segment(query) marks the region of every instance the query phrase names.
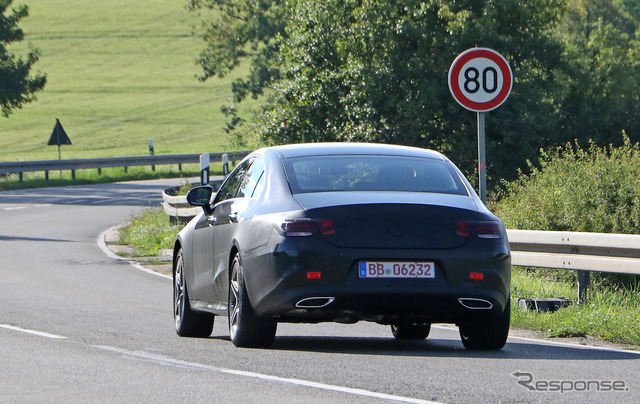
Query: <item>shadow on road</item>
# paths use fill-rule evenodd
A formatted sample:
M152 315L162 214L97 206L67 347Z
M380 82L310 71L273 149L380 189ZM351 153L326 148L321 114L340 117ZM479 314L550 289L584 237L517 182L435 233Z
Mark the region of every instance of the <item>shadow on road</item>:
M60 239L41 238L33 237L26 237L12 236L8 236L0 235L0 241L23 241L46 242L76 242L72 240Z
M18 206L38 204L65 205L92 205L115 206L158 206L162 199L162 190L166 189L170 183L179 183L179 180L165 180L164 184L157 180L153 182L145 183L140 182L122 183L113 183L90 185L82 185L61 187L30 189L0 192L0 204L16 205Z

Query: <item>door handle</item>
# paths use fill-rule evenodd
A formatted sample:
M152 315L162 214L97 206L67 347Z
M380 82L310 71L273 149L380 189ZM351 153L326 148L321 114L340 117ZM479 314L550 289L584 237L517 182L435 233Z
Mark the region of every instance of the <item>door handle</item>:
M208 216L207 219L207 223L211 226L215 225L216 221L217 223L217 218L214 216Z
M238 221L238 213L236 212L233 213L228 216L230 222L237 223Z

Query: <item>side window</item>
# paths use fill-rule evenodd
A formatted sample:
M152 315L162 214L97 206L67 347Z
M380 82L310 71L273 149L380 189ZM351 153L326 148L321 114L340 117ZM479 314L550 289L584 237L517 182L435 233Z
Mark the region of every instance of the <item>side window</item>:
M252 162L250 167L240 183L236 197L241 198L246 197L244 198L252 197L254 191L262 176L264 171L264 164L260 158L254 158Z
M236 193L251 164L252 161L247 161L240 166L234 171L226 181L218 192L214 203L216 203L229 199L236 197Z

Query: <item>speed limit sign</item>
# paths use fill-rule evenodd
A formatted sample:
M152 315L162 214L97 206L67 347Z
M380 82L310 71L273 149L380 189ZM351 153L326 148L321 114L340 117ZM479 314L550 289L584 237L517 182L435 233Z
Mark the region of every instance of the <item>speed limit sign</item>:
M479 195L482 202L486 202L486 162L485 139L485 112L490 111L500 106L507 98L512 88L513 76L511 69L505 58L495 51L487 48L473 48L462 53L455 59L450 68L448 78L448 85L455 100L466 109L477 112L478 128L478 157Z
M472 111L483 112L492 110L503 104L512 89L513 77L511 69L505 58L495 51L487 48L473 48L464 52L457 57L452 64L449 71L448 82L450 90L454 98L461 106Z

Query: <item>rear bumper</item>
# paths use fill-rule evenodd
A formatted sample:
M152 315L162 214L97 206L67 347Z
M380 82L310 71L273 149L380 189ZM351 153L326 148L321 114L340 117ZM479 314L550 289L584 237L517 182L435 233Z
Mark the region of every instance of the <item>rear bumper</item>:
M495 317L501 315L507 303L507 297L496 291L489 291L469 293L462 289L456 291L411 293L401 292L372 292L364 293L360 291L333 291L320 288L291 290L282 293L275 293L262 301L256 311L261 315L275 318L283 322L313 322L334 321L350 323L362 320L388 324L401 322L424 323L442 322L447 323L457 323L475 319ZM323 307L311 308L304 307L305 302L327 302ZM475 302L475 307L462 304L466 302Z
M318 243L307 245L279 245L267 254L243 258L243 262L250 299L258 315L272 317L283 322L318 322L329 321L352 322L363 320L387 324L405 321L459 323L467 320L500 316L508 303L511 275L510 257L508 252L471 248L444 250L401 250L402 260L411 261L432 261L436 263L435 279L368 279L359 277L358 264L361 260L398 260L398 250L358 249L343 249L324 246L320 249L314 248ZM469 272L479 272L483 274L483 280L470 279ZM321 272L321 279L308 279L307 272Z

